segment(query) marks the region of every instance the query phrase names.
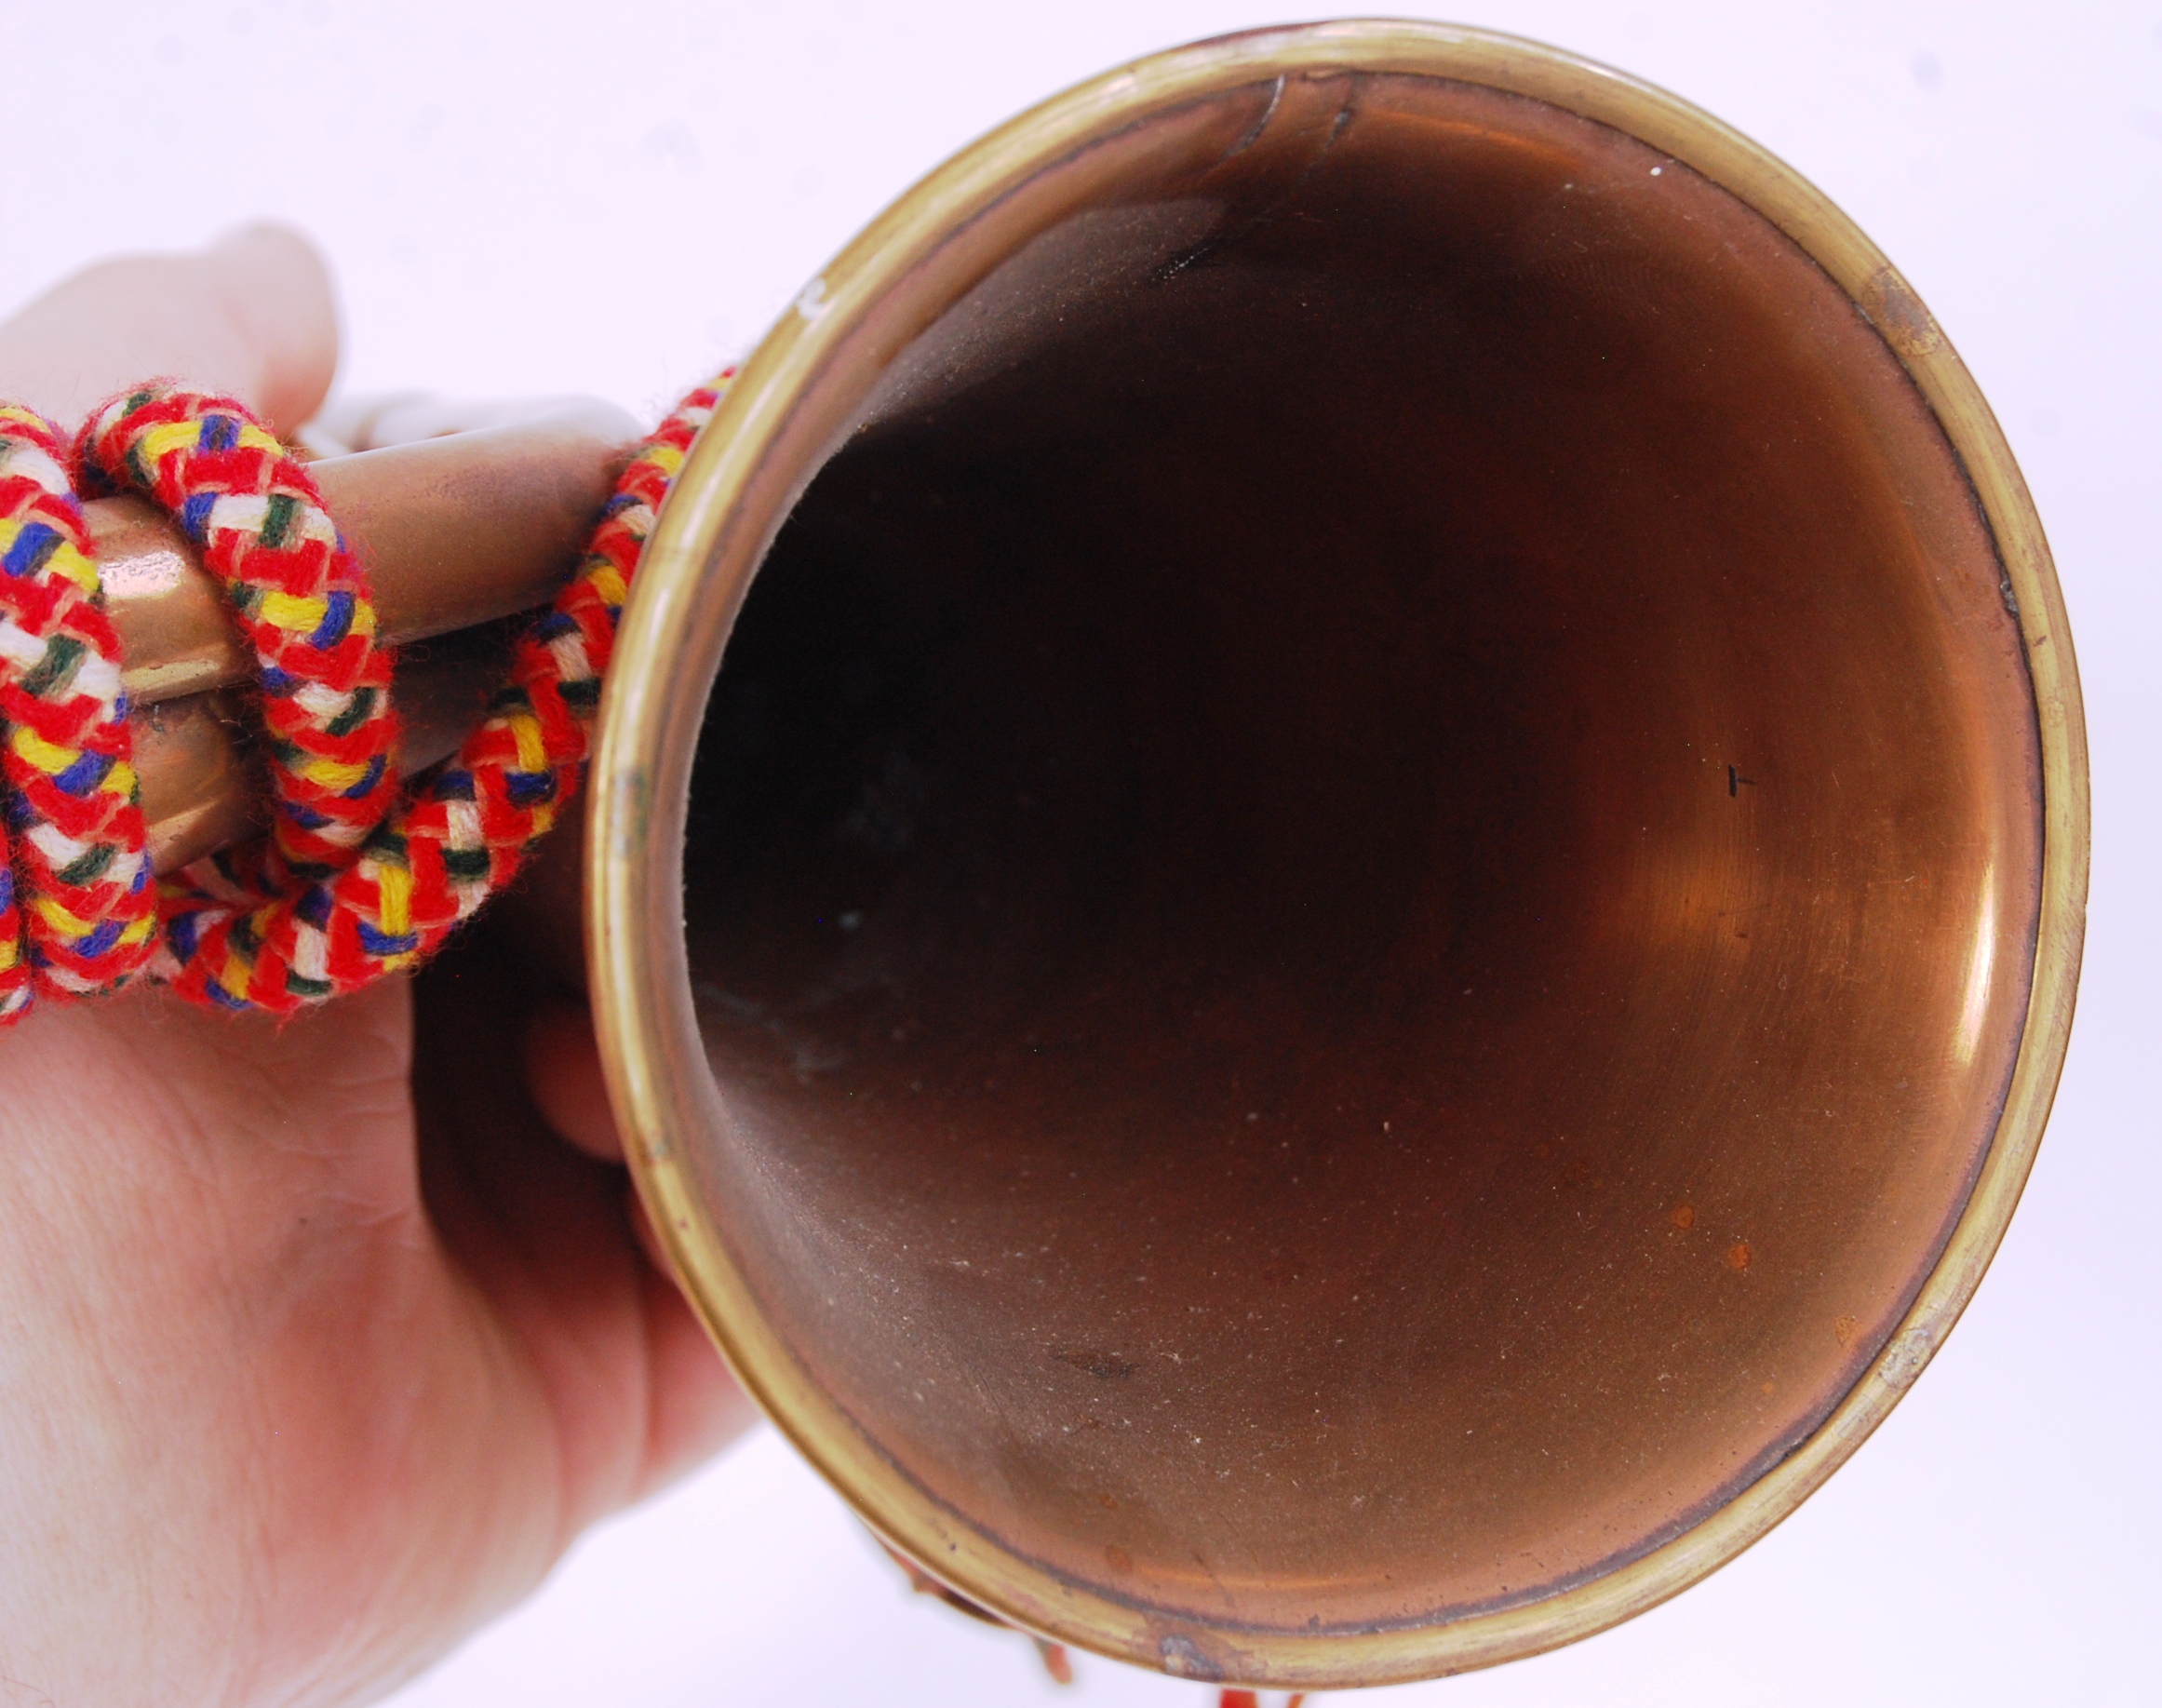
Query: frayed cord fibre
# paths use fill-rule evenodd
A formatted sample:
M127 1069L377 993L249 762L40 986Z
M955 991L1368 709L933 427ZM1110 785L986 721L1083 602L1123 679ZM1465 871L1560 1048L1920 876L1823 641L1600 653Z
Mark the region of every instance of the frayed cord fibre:
M729 377L689 396L632 456L568 585L517 640L509 677L458 754L408 784L396 773L390 650L379 644L365 572L335 528L306 469L237 401L159 383L133 389L98 411L66 458L56 431L32 412L0 404L0 762L6 769L6 845L0 866L0 1024L20 1017L33 1003L114 990L141 973L209 1007L288 1015L418 962L512 877L577 789L624 598L663 499ZM74 491L135 491L172 513L221 585L254 655L273 806L269 834L155 881L151 876L116 645Z

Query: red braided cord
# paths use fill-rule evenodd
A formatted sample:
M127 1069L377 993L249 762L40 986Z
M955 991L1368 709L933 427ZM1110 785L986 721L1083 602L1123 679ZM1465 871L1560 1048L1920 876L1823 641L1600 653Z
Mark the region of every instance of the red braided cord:
M31 411L0 405L0 720L6 726L0 766L7 791L7 833L0 833L0 1021L24 1013L35 994L59 999L126 983L150 954L154 902L134 771L116 636L109 620L55 428Z
M375 644L375 617L365 577L329 518L311 475L242 406L228 398L153 385L116 398L92 418L79 443L81 467L118 490L131 487L175 516L218 580L255 655L275 804L273 841L279 864L271 890L281 890L292 876L319 877L350 863L353 849L394 810L399 783L392 766L399 732L388 700L392 654Z
M378 646L365 576L331 524L310 476L244 408L232 400L154 385L116 399L94 418L78 445L81 472L142 492L174 513L222 582L257 658L275 813L270 837L197 863L162 884L152 975L206 1004L288 1014L416 962L508 879L573 793L589 750L590 728L627 584L669 484L718 397L718 384L690 396L633 456L570 584L517 645L511 677L458 755L406 789L396 775L387 650ZM34 921L68 894L81 898L84 869L16 863L37 944L60 994L117 985L149 948L147 866L111 629L103 618L76 511L62 478L56 491L20 499L64 508L89 587L78 601L101 628L118 715L95 725L103 759L128 793L99 825L115 847L91 933L95 967L41 945ZM20 917L11 893L0 896L0 1021L21 1012L28 989L9 1008L11 923ZM8 720L10 754L24 724L4 695L35 672L19 668L0 623L0 714ZM5 531L15 511L0 508L0 568L36 554ZM11 816L47 783L14 780ZM0 464L0 507L17 500L7 464ZM24 412L0 410L0 448ZM58 471L47 429L38 448Z

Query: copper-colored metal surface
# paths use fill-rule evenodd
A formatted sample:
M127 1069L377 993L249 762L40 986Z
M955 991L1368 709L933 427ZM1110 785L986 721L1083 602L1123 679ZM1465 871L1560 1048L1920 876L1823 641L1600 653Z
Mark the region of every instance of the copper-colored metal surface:
M154 869L165 873L245 839L262 827L262 788L245 696L235 690L218 690L145 706L132 715L135 754ZM410 774L447 758L480 721L493 690L508 670L510 636L503 625L485 625L415 646L398 662L391 691L401 720L399 766Z
M2061 1059L2078 958L2088 828L2076 679L2048 550L2008 450L1943 335L1877 250L1793 172L1675 99L1548 48L1438 25L1343 24L1228 38L1127 67L1014 122L912 191L824 273L751 360L681 475L636 585L605 698L588 847L589 955L616 1105L653 1219L715 1335L759 1400L885 1538L964 1596L1045 1634L1183 1674L1296 1686L1370 1684L1484 1664L1583 1635L1685 1587L1790 1512L1889 1410L1972 1294L2026 1174Z
M638 434L629 416L610 405L572 405L540 419L322 460L312 470L344 536L370 571L382 634L394 645L443 634L542 605L568 576ZM86 518L127 663L123 679L139 706L244 680L251 666L214 581L196 565L185 537L169 518L139 498L120 497L86 504Z
M260 827L259 775L250 757L245 709L237 694L216 691L149 706L131 714L136 759L153 868L162 874L240 841Z

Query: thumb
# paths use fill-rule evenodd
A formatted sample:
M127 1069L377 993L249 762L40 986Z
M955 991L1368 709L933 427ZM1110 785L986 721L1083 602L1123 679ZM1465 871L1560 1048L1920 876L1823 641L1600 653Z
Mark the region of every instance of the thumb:
M237 397L284 436L310 418L327 394L337 362L337 314L328 265L311 242L290 228L266 224L245 228L192 255L120 257L97 263L63 280L0 326L0 397L26 404L71 428L111 394L145 378L168 376Z

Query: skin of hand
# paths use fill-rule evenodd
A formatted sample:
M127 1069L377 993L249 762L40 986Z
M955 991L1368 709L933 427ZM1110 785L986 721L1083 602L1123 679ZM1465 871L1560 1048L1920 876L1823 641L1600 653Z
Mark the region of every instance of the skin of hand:
M747 1426L753 1415L651 1250L621 1160L574 968L577 824L558 827L529 882L416 978L394 978L288 1023L208 1014L148 988L74 1005L42 1004L0 1042L0 1704L324 1704L378 1698L530 1591L583 1526L662 1486ZM176 376L236 394L288 433L320 404L336 366L337 323L326 268L302 238L262 227L193 256L111 261L67 280L0 329L0 393L74 426L103 397L146 376Z

